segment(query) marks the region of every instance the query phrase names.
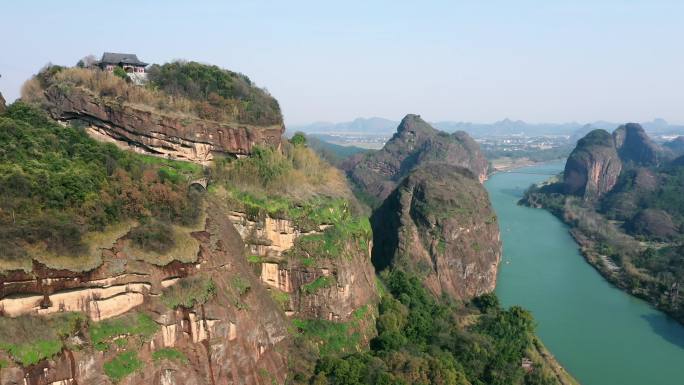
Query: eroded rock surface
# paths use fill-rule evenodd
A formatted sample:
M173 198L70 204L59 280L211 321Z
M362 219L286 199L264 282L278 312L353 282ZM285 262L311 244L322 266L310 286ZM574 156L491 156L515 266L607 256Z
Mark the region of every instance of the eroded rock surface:
M606 130L597 129L592 131L579 141L576 147L570 155L566 163L564 173L564 189L566 193L584 196L589 199L596 199L610 191L616 184L622 168L622 162L619 156L612 137Z
M353 159L345 166L349 171L350 178L361 190L381 200L385 199L394 189L399 182L414 169L425 163L437 161L459 166L470 170L481 183L486 179L488 163L481 153L478 145L467 133L460 131L450 134L436 130L418 116L409 114L402 120L395 134L385 145L381 150L368 154L362 154Z
M223 123L186 116L160 113L150 108L139 107L125 103L117 103L112 100L95 96L92 92L78 87L66 88L53 85L46 89L44 93L48 105L46 107L53 118L64 121L81 120L89 124L87 130L92 137L104 141L112 141L122 146L141 152L206 164L217 154L228 154L238 156L249 155L255 145L279 147L284 128L283 123L270 126L258 126L239 123Z
M495 288L497 268L501 257L500 236L496 217L491 207L487 193L476 177L468 170L452 165L434 163L419 168L406 177L373 215L374 243L373 257L375 265L381 268L393 266L416 272L425 278L425 284L437 295L445 293L459 299L468 299L491 291Z

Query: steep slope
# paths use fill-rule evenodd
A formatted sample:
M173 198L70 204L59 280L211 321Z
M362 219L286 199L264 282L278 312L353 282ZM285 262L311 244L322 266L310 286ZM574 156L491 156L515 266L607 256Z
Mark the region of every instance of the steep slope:
M487 161L480 152L478 144L464 132L460 131L453 134L448 134L434 129L417 115L408 114L400 123L395 134L385 145L381 150L368 154L356 156L346 167L351 181L367 194L381 201L389 195L400 181L414 169L425 163L438 161L459 166L470 170L481 181L485 181L487 170Z
M279 146L284 127L277 102L271 97L257 93L266 103L275 105L269 119L262 118L259 112L241 111L240 100L236 95L237 105L225 104L232 100L209 95L206 100L192 98L183 94L173 95L158 89L159 83L150 88L133 85L110 73L91 69L50 67L28 82L23 89L22 99L35 103L40 103L54 119L67 122L77 121L86 126L87 132L96 139L113 142L140 152L206 164L217 154L237 156L250 154L254 146ZM226 109L239 111L234 115L220 115L211 112L225 105ZM217 67L203 66L203 71L210 71ZM226 73L228 79L238 81Z
M3 96L2 97L2 93L0 93L0 114L2 114L6 109L6 102Z
M668 142L664 143L664 147L668 149L672 152L675 157L678 157L684 155L684 136L680 136Z
M611 190L617 181L622 168L622 162L615 147L613 139L609 133L603 130L598 129L592 131L583 138L579 140L576 147L570 155L566 163L564 174L564 190L566 194L580 195L588 199L596 199Z
M425 285L436 295L447 294L452 298L469 299L492 291L495 286L497 270L501 255L498 225L485 190L471 172L459 167L441 163L427 163L410 173L374 213L372 219L374 231L374 263L381 268L391 266L414 272L425 278Z
M648 137L641 125L634 123L628 123L617 128L613 133L613 138L615 146L622 161L642 166L656 166L662 163L665 156L662 149Z

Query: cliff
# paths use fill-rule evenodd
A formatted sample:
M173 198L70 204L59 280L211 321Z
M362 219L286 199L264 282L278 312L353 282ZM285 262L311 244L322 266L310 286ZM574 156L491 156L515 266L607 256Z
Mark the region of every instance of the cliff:
M0 306L5 317L20 317L3 320L5 331L18 330L30 319L33 324L46 329L54 328L54 322L65 314L85 314L85 319L53 338L66 338L62 348L46 358L24 366L10 365L1 371L3 384L107 384L115 382L127 384L161 383L168 384L187 383L200 384L259 383L263 371L282 383L286 374L286 357L282 354L288 335L286 320L243 258L241 239L216 203L209 203L205 221L192 234L192 240L197 243L196 255L184 262L176 260L161 265L159 256L149 262L131 248L124 229L110 246L101 249L102 263L94 269L83 272L51 268L36 262L30 272L14 271L3 272ZM13 352L11 357L0 352L6 365L24 356ZM33 337L23 337L17 344L29 344ZM4 344L10 337L3 333ZM24 345L24 350L38 348ZM133 367L129 372L125 363Z
M359 154L346 166L350 179L359 189L381 201L387 197L401 180L413 170L423 164L435 161L447 163L468 169L482 182L486 179L488 165L476 142L464 132L460 131L453 134L448 134L434 129L417 115L408 114L398 126L397 131L381 150L368 154Z
M613 139L620 158L623 162L627 162L631 164L643 166L656 166L662 163L664 157L663 149L651 140L640 125L635 123L628 123L617 128L613 133Z
M592 131L583 138L579 140L576 147L570 155L566 163L564 173L564 190L566 194L580 195L588 199L596 199L611 190L616 183L622 169L622 162L615 147L613 139L609 133L603 130L598 129Z
M139 152L203 164L207 164L218 154L234 156L250 155L254 146L280 146L281 138L285 128L281 117L266 120L217 116L203 110L214 111L214 107L207 101L190 99L182 95L171 95L161 91L130 84L111 74L97 70L55 67L40 74L25 85L23 99L43 106L54 119L65 122L79 122L94 139L116 144Z
M684 136L680 136L668 142L664 143L664 147L670 150L675 157L678 157L684 155Z
M408 175L373 214L374 242L373 258L376 265L380 268L391 266L414 272L425 279L426 286L436 295L447 294L454 298L467 299L492 291L495 286L497 269L501 256L501 248L498 225L486 191L470 171L456 166L437 163L429 163L415 170Z
M4 112L6 109L6 102L4 98L0 92L0 114Z

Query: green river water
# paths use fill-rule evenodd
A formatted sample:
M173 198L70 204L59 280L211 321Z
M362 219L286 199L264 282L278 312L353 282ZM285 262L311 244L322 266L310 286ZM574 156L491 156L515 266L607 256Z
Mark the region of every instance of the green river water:
M528 208L516 204L528 186L548 178L548 174L562 172L563 162L555 162L493 175L485 184L499 220L503 244L503 254L496 291L504 306L519 305L531 310L538 324L537 331L543 341L564 367L584 385L684 385L684 327L642 301L632 297L614 287L586 262L564 224L545 210Z

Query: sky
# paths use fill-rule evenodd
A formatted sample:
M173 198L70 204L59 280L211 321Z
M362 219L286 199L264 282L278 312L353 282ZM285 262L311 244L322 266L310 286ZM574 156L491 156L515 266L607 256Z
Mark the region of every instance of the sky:
M659 117L674 123L684 124L684 0L575 0L371 1L294 1L203 1L147 0L127 1L24 0L3 2L0 6L0 91L10 102L19 96L22 83L49 62L71 66L88 53L100 56L103 51L134 53L143 61L158 63L181 59L210 63L245 74L279 100L287 124L297 125L317 121L345 122L358 117L377 116L397 120L409 113L421 114L426 120L488 122L509 118L535 122L647 121Z

